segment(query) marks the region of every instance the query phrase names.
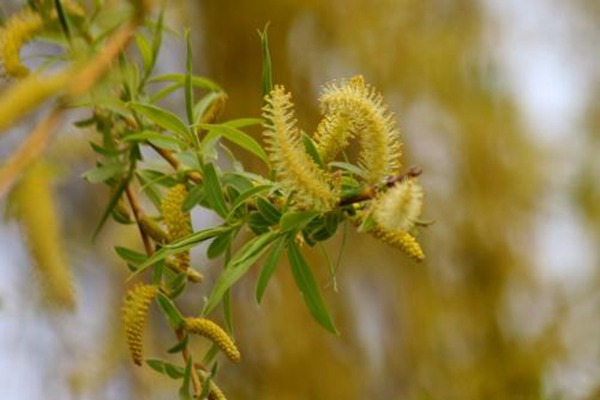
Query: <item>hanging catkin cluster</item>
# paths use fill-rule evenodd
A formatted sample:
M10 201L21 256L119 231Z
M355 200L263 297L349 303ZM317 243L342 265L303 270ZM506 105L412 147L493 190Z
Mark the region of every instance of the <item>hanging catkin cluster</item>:
M372 217L371 233L385 242L402 250L418 262L424 259L424 254L415 237L411 234L422 212L423 198L423 189L414 177L400 180L389 186L387 179L399 176L401 149L401 138L394 117L380 94L359 75L349 79L331 82L323 87L319 101L323 117L316 130L314 137L314 146L325 168L319 167L304 147L294 118L291 97L282 86L276 86L266 98L266 105L263 109L263 115L267 122L265 134L270 159L278 179L289 193L295 193L297 203L301 206L325 212L332 209L340 199L340 191L332 173L327 166L355 139L359 140L360 148L358 164L362 171L362 181L375 194L365 209L362 218Z
M125 298L122 310L122 314L125 330L127 343L133 360L137 365L142 365L143 357L143 332L148 313L149 305L158 293L158 289L155 285L136 284L127 294Z

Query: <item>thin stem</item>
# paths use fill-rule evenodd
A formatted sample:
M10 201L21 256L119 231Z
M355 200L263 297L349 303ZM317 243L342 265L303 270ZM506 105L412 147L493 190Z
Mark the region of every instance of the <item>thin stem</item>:
M140 233L147 255L150 256L154 253L154 248L149 237L145 232L140 223L140 217L145 214L137 198L130 185L128 184L125 190L126 195ZM194 388L194 396L197 397L202 393L202 385L195 367L191 369L191 377ZM185 332L180 328L175 330L176 336L180 343L185 339ZM182 356L186 364L190 356L187 346L182 351Z

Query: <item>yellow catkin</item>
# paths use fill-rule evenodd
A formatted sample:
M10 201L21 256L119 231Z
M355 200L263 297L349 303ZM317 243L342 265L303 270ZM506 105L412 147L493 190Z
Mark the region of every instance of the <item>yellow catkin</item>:
M224 394L220 389L214 382L212 379L209 384L209 389L208 400L227 400L226 396Z
M50 305L66 309L73 309L76 304L71 273L62 245L58 214L50 183L50 173L46 164L42 162L37 162L24 175L20 183L14 189L12 199L15 203L18 219L24 236L38 272L44 293L44 298Z
M361 148L359 163L366 173L366 179L368 183L376 184L385 178L398 172L401 146L400 135L393 115L383 101L382 97L372 86L365 84L363 76L358 76L339 82L333 82L325 86L319 99L322 110L328 122L320 124L315 137L318 148L326 158L330 159L340 150L337 146L345 146L350 138L356 135L360 138Z
M281 86L276 86L266 98L266 105L263 109L263 116L266 120L264 135L266 140L269 157L278 179L287 191L296 193L296 200L299 207L314 208L327 210L333 207L338 201L338 194L330 187L330 180L325 173L317 166L304 149L293 113L293 105L291 101L291 95Z
M0 132L2 132L8 127L33 110L42 103L57 93L67 85L73 72L61 72L48 76L31 75L19 82L12 85L0 94Z
M167 243L169 240L169 236L165 230L153 219L146 215L141 215L139 218L139 223L141 228L144 232L146 234L156 242L159 243Z
M161 206L163 215L164 222L167 228L168 238L169 242L175 241L192 233L192 227L190 214L182 210L183 203L188 193L185 184L177 184L168 190L162 200ZM185 251L176 255L176 260L175 265L180 272L186 272L190 265L190 251Z
M149 306L151 302L158 293L158 289L155 285L137 284L127 294L125 298L122 310L122 315L126 336L126 340L134 363L138 365L142 365L143 357L143 331L147 319Z
M385 243L401 250L410 257L419 262L424 261L425 255L420 245L412 235L406 232L400 232L388 231L380 227L377 227L369 232L374 235Z
M200 123L213 123L217 121L220 117L224 111L228 100L227 94L223 92L219 92L211 103L204 112L200 118Z
M415 222L420 216L422 211L424 194L421 185L414 179L408 179L397 184L384 193L375 200L373 215L376 222L388 231L408 231L413 227Z
M215 343L215 344L232 362L239 363L241 360L241 355L230 336L218 325L212 321L205 318L187 318L185 321L185 327L189 332L203 336Z
M20 50L30 39L42 30L44 24L41 16L29 8L26 8L13 15L7 20L5 26L0 31L0 58L4 68L4 72L9 76L20 79L24 78L29 74L29 70L26 66L22 64L20 57Z

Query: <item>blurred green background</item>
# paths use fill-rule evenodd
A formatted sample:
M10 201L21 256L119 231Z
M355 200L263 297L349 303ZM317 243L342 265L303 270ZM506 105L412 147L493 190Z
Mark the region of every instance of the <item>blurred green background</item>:
M600 399L599 251L600 247L600 108L600 7L598 1L519 0L380 0L366 1L268 0L264 1L205 0L168 2L168 20L173 27L189 24L196 49L194 70L222 84L230 99L224 119L259 115L261 104L261 52L257 33L268 21L275 82L283 84L293 93L300 126L311 133L320 118L316 99L321 85L331 79L361 74L381 91L397 117L403 134L403 166L422 166L426 195L425 218L436 221L418 237L428 257L421 265L370 237L356 234L352 226L329 242L328 253L336 260L342 247L337 293L330 284L322 254L317 249L309 254L342 336L331 336L312 321L285 265L281 265L260 309L253 300L253 279L246 279L233 289L235 333L245 361L237 366L223 361L217 381L230 399L301 400L372 399L447 400L494 399ZM38 385L52 399L173 399L177 388L151 370L133 367L123 346L118 311L125 269L111 253L113 244L136 243L135 231L111 226L94 246L87 239L108 195L99 188L92 190L75 175L61 183L67 233L80 302L76 316L50 315L37 309L27 277L29 265L10 249L20 247L17 228L8 224L0 232L7 273L1 284L0 347L7 356L0 366L33 380L28 396L7 398L35 398ZM147 356L164 357L165 344L175 341L158 315L148 333ZM198 309L220 266L195 255L196 264L210 277L185 306L191 313ZM183 68L182 43L178 41L165 50L161 68ZM14 388L15 382L3 372L0 387ZM91 166L91 151L86 161L73 160L75 166ZM212 216L195 215L197 225Z

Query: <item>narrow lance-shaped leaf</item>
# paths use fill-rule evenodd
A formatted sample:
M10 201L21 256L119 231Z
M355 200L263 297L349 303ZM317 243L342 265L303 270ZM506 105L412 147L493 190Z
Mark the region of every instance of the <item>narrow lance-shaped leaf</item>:
M262 31L258 32L261 41L262 53L262 91L263 97L270 93L273 88L272 71L272 66L269 48L268 35L268 31L269 23L267 23Z
M316 281L311 270L294 241L290 240L288 246L288 257L293 275L297 286L300 290L306 305L313 318L322 326L331 333L339 334L330 316L322 297Z
M281 253L284 247L285 243L285 239L282 237L277 243L275 247L269 255L262 269L257 282L255 294L256 301L260 304L266 289L267 285L271 278L280 260Z
M245 274L254 263L267 251L274 240L279 236L279 232L268 232L253 239L240 249L227 266L216 282L203 311L204 315L210 313L221 301L226 291Z
M216 170L212 163L209 163L204 166L205 194L211 208L220 216L224 218L227 216L228 212L224 197L220 180Z

